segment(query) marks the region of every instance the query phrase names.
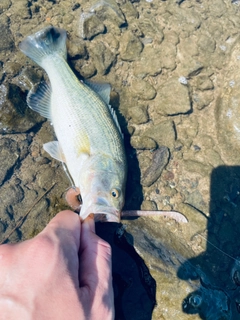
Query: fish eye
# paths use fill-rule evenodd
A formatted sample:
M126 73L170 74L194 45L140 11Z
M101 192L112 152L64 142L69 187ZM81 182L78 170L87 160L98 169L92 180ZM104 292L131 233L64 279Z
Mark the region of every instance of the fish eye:
M111 194L113 198L118 198L119 196L119 191L118 190L114 188L113 190L112 188Z

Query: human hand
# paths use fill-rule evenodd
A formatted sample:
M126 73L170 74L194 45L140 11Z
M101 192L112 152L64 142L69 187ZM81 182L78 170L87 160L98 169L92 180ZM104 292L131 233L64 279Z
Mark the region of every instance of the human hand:
M66 320L85 319L89 320L102 319L106 320L114 318L114 311L111 264L111 248L109 244L95 234L94 218L88 217L82 224L78 215L66 209L55 216L43 231L34 238L17 244L6 244L0 246L0 301L1 319L23 319Z

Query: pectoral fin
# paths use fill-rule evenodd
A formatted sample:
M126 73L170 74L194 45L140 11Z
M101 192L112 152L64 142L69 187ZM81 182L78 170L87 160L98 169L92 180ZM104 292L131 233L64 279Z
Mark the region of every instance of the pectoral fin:
M53 158L62 162L65 162L65 157L59 144L58 141L53 141L46 143L43 145L43 149Z

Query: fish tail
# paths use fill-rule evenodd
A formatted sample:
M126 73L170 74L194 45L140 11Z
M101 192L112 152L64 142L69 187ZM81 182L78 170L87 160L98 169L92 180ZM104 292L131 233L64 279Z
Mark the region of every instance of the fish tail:
M66 31L62 29L53 27L54 26L49 26L25 38L19 45L20 50L27 56L41 66L43 61L45 57L54 54L58 54L65 59L67 58L66 40L67 36Z

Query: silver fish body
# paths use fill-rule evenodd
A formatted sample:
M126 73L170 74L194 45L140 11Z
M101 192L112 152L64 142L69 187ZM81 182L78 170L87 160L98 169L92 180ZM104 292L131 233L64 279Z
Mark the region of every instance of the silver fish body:
M80 214L84 220L90 213L101 213L106 214L109 221L119 221L121 212L124 202L124 198L127 168L122 134L115 115L109 104L110 86L91 83L86 84L78 80L68 65L66 59L66 34L64 30L52 27L48 27L24 39L20 45L21 50L44 69L48 75L51 85L41 84L35 92L30 92L27 99L28 104L33 110L50 119L53 125L58 141L50 142L44 145L44 149L53 157L65 163L75 184L80 190L83 203Z

